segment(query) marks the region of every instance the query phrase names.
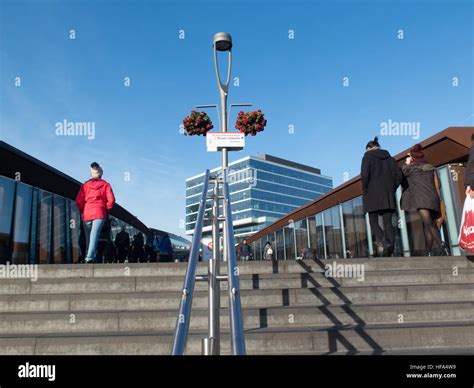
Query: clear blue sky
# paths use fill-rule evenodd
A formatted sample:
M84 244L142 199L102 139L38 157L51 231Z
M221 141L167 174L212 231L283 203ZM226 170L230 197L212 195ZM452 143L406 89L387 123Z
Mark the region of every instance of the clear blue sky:
M1 114L0 129L3 140L82 181L88 180L89 163L96 160L103 165L106 179L112 183L118 201L148 225L184 235L179 223L185 216L185 178L220 164L220 153L206 153L204 138L186 137L178 133L181 120L197 104L218 103L211 43L213 33L220 31L231 32L234 42L233 76L239 77L240 85L230 89L229 103L250 102L265 112L268 123L266 130L255 137L248 137L246 150L230 155L231 160L259 153L268 153L321 168L323 173L332 176L336 185L341 183L345 172L351 177L358 175L365 143L379 133L382 121L420 122L421 140L449 126L474 125L473 89L473 1L192 1L108 1L0 0L1 90L0 110ZM84 138L55 136L55 123L63 120L96 122L95 140ZM381 136L381 145L395 153L417 142L411 136ZM131 77L131 87L123 86L124 77ZM70 29L75 29L76 40L69 39ZM16 76L21 77L21 87L14 86ZM343 87L343 77L349 77L349 87ZM179 39L179 30L184 30L186 39ZM294 39L288 39L288 30L294 30ZM458 87L452 85L453 77L458 77ZM403 30L404 39L398 39L398 30ZM289 124L294 126L294 134L289 133ZM130 181L123 179L130 172Z

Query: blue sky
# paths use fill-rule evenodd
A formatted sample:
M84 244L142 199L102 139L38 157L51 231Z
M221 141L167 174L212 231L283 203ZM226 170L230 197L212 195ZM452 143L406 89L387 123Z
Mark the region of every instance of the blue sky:
M181 121L195 105L219 103L210 41L217 31L230 31L234 42L233 77L239 77L239 86L231 86L228 103L250 102L265 112L268 124L264 132L247 139L246 150L230 154L231 161L250 154L267 153L321 168L323 174L333 176L335 185L342 183L344 175L352 177L358 174L365 144L380 132L381 122L419 122L421 140L449 126L474 125L473 28L474 13L472 1L180 1L108 1L0 0L0 135L3 140L82 181L88 180L89 163L96 160L105 168L104 178L111 182L119 202L148 225L184 235L180 222L185 216L185 178L220 164L220 154L206 152L204 138L182 136L179 131ZM55 123L63 120L95 122L96 138L55 136ZM394 154L417 142L412 136L393 136L380 137L382 145ZM130 77L131 87L124 87L124 77ZM75 40L68 39L71 28L75 31ZM15 77L21 77L21 86L15 86ZM216 127L218 117L209 110ZM289 39L289 30L294 30L294 39ZM348 77L349 85L344 87L343 78ZM184 30L184 39L180 39L179 30Z

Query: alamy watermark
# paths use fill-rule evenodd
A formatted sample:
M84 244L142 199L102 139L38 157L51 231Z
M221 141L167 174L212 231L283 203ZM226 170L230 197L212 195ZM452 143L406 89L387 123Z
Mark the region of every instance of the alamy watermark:
M95 139L95 122L88 122L68 121L67 119L63 119L63 121L59 121L55 123L55 132L56 136L83 136L90 140Z
M416 140L420 139L420 122L416 122L394 121L392 119L388 119L388 120L380 123L380 136L409 136Z
M36 365L26 362L25 364L19 365L18 370L18 378L41 378L46 379L49 381L55 381L55 375L56 377L55 369L55 365Z
M363 282L365 279L365 264L338 264L335 260L333 262L325 265L325 277L330 278L357 278L358 281Z
M8 263L0 265L0 279L31 279L32 282L37 281L38 277L38 265L34 264L31 265L27 264L12 264Z
M227 174L229 184L240 182L247 183L252 187L255 187L257 184L257 170L252 168L248 168L250 169L238 170L228 169ZM217 174L218 179L221 183L223 180L222 169Z

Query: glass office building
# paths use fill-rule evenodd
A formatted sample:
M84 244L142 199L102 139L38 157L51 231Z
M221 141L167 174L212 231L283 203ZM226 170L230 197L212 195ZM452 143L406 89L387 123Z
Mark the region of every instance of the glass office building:
M284 216L271 225L249 238L255 258L261 261L263 249L267 241L271 241L277 260L290 260L303 256L303 249L309 248L317 259L360 258L374 256L374 241L367 215L363 212L360 177L356 177L329 192L322 197ZM474 127L451 127L422 142L426 159L436 167L441 186L441 196L446 208L446 222L441 229L441 235L449 254L461 256L462 252L458 245L459 231L461 221L464 198L464 179L465 167L471 144L470 137L474 131ZM399 206L392 220L396 229L395 256L417 256L425 254L425 243L422 223L416 211L402 211ZM399 153L395 158L400 164L404 163L408 150ZM396 193L399 204L401 188Z
M231 205L235 236L236 240L239 241L259 231L286 214L332 190L332 178L322 175L319 169L286 160L265 154L257 157L249 156L233 162L229 164L229 182ZM186 234L193 234L204 177L204 173L186 179ZM203 231L204 236L210 235L210 221L206 221ZM211 174L216 174L220 172L220 168L211 169ZM209 201L207 213L208 216L212 205ZM222 215L222 207L220 209Z
M10 261L16 264L31 264L70 263L77 262L81 254L81 224L80 213L73 200L0 175L0 262ZM111 238L120 230L123 224L131 236L142 231L123 221L114 216L110 216L112 233Z

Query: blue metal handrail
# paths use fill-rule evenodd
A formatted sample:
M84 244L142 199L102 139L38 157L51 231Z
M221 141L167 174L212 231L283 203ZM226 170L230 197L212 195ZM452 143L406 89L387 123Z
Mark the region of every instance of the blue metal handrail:
M184 355L186 348L187 339L191 315L194 288L196 279L196 273L199 256L199 252L200 248L206 203L210 172L206 170L196 223L185 277L179 309L174 338L173 342L172 355Z

